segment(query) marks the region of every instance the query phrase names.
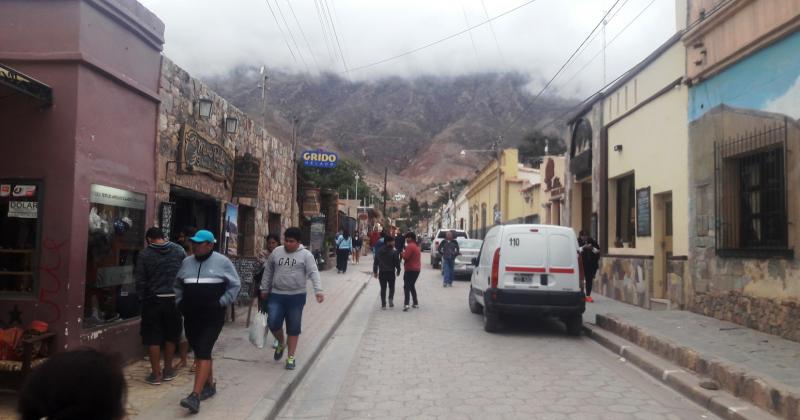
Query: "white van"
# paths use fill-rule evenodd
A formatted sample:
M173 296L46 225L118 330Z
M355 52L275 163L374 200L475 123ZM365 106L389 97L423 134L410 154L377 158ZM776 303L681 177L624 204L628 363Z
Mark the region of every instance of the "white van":
M571 228L558 226L522 224L494 226L486 235L479 256L472 261L475 266L471 279L469 306L472 313L483 313L484 328L488 333L499 330L499 314L533 314L558 316L565 322L569 334L580 335L582 327L582 314L585 309L585 297L582 287L576 236Z

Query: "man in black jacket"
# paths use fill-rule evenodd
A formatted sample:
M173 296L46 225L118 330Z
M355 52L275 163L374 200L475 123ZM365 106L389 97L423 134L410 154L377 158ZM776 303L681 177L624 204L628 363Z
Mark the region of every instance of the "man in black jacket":
M146 233L147 247L139 253L135 271L136 288L142 304L140 331L143 343L148 349L152 372L145 380L148 384L157 385L175 378L176 373L172 366L172 361L176 346L180 339L182 328L182 320L175 301L174 283L178 271L186 254L182 247L165 239L162 230L156 227L150 227ZM164 370L160 369L160 348L164 345Z
M375 256L373 266L373 275L379 279L381 291L382 310L386 310L386 290L388 285L389 291L389 307L394 307L393 300L395 289L395 284L396 276L399 276L401 269L401 264L399 256L395 249L395 239L390 235L386 235L384 245L380 248Z

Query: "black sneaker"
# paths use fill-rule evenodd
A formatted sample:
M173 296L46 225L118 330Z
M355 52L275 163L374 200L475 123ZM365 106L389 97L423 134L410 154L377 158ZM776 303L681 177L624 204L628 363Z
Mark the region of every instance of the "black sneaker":
M212 397L216 394L216 385L215 383L211 384L206 383L203 388L198 398L202 401Z
M169 369L165 368L162 375L164 381L171 381L176 378L177 374L177 372L173 369Z
M415 303L416 304L414 304L411 306L415 309L418 309L419 307L419 305Z
M279 361L282 357L286 346L284 345L286 344L282 345L279 344L276 348L274 354L274 360Z
M152 373L145 378L145 382L152 385L161 385L162 383L162 378L160 378L156 373Z
M190 413L195 414L199 412L200 402L200 397L195 393L193 392L179 402L181 406L188 409Z
M391 299L389 302L389 307L392 308L394 307L393 301Z

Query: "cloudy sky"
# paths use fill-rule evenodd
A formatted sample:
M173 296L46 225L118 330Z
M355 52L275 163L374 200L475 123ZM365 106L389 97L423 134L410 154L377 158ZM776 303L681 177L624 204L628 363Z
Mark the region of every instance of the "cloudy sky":
M675 0L319 0L138 0L162 19L166 26L165 54L196 76L215 75L240 64L259 65L314 74L323 71L332 71L355 80L389 76L450 75L487 71L517 71L532 75L539 81L531 90L536 90L560 68L574 50L613 5L606 28L606 80L610 81L643 58L675 32ZM571 96L587 95L603 86L603 35L599 32L556 80L548 92ZM455 34L496 17L491 22L422 50L378 64L374 64Z

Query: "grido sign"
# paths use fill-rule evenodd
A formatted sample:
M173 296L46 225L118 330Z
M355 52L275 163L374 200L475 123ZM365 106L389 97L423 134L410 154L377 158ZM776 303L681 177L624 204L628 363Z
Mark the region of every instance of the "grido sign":
M338 156L336 153L317 150L310 150L303 152L302 157L305 167L329 168L333 168L337 166Z

